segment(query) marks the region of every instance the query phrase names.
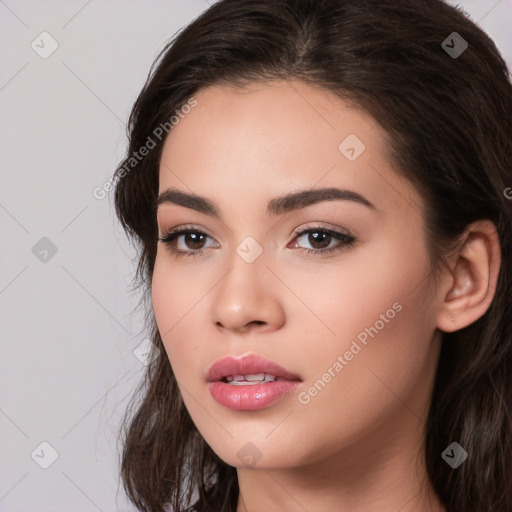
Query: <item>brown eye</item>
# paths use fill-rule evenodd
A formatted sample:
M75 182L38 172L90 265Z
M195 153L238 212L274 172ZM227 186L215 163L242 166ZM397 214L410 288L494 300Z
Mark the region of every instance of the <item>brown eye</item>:
M333 237L329 233L317 231L315 232L310 232L308 236L308 242L312 245L314 249L323 249L329 246L330 242L331 242Z
M334 251L342 250L349 247L356 241L355 237L348 233L343 233L328 229L317 227L308 227L296 234L295 241L303 237L312 248L304 247L299 247L311 254L325 254ZM296 241L292 247L298 247L297 242ZM336 242L332 245L330 244Z
M186 247L192 249L201 249L204 243L205 239L205 235L198 232L189 232L181 235L179 235L183 237L183 241Z
M185 227L179 228L164 234L157 239L167 246L171 252L179 256L196 256L201 254L205 249L205 243L210 237L206 234L196 229L192 229Z

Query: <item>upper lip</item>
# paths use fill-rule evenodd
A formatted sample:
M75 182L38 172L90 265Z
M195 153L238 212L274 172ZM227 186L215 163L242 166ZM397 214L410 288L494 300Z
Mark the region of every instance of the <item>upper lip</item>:
M214 362L207 372L207 380L211 382L219 381L228 376L258 374L263 373L288 380L301 380L299 376L286 370L279 365L260 356L254 355L249 355L239 357L229 356L221 358Z

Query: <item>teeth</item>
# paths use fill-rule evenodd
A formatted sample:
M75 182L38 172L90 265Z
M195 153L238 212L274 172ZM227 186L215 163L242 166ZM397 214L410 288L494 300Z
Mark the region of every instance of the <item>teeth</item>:
M245 376L245 380L248 381L252 382L253 381L261 381L265 379L266 375L267 374L261 373L259 374L249 375Z
M252 385L260 383L269 382L277 380L275 376L269 374L261 373L259 374L235 375L226 377L226 381L233 385Z

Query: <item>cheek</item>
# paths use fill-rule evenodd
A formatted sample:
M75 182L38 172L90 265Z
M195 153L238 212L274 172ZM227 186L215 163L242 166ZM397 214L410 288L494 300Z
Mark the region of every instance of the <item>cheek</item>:
M194 318L198 309L193 306L198 303L205 292L198 281L192 282L184 277L184 273L179 271L179 267L170 260L166 255L157 255L154 268L151 291L153 311L158 329L162 338L162 341L177 379L186 378L186 372L180 376L180 369L189 367L188 360L193 358L200 348L197 344L200 338L192 332L197 323Z
M176 293L173 292L180 284L174 279L172 274L161 261L161 257L157 256L154 269L152 281L152 304L157 326L165 344L165 335L172 327L177 320L176 303Z
M185 323L190 324L190 319L200 307L200 303L211 286L207 282L212 281L211 276L199 275L197 269L193 266L187 266L166 254L165 249L159 249L155 262L152 283L152 298L153 308L159 329L165 341L168 335L171 339L175 332L181 328L181 324Z
M398 308L392 310L394 314L386 314L388 303L372 310L366 309L367 321L351 325L353 334L341 335L334 343L322 344L322 349L311 351L307 356L311 366L310 376L296 407L295 419L307 425L316 424L320 433L311 455L316 459L329 454L341 446L349 446L362 440L379 428L382 442L390 432L386 425L394 424L395 419L405 415L410 417L404 421L416 427L428 406L430 387L437 360L437 353L431 346L431 336L426 327L427 322L417 314L423 301L420 296L411 296L406 300L402 299ZM382 310L388 323L379 319ZM339 329L344 328L340 318Z
M307 307L292 298L290 302L297 308L292 314L301 324L301 331L306 333L307 342L301 343L301 349L306 352L310 368L315 368L316 377L321 377L320 371L323 366L327 370L336 360L337 356L351 350L354 340L360 345L361 351L355 345L353 350L357 355L348 354L350 368L365 364L364 372L352 373L351 378L358 382L364 379L375 380L370 371L370 367L390 369L391 382L402 373L412 375L424 361L430 349L429 342L434 331L435 321L433 306L429 301L429 282L427 278L428 260L421 238L417 237L402 245L393 243L389 236L345 258L338 263L320 266L312 273L289 266L281 272L283 279L303 302Z
M332 431L325 436L335 442L341 436L362 436L380 422L397 414L402 414L405 406L420 417L428 400L427 390L437 363L437 348L431 343L435 328L435 316L433 306L429 300L429 282L426 278L428 263L423 247L420 243L415 246L411 244L408 251L393 250L391 246L384 244L376 250L359 252L356 260L347 266L347 271L340 269L337 279L330 279L316 296L318 300L310 306L320 312L322 319L336 334L318 336L318 343L311 343L308 349L309 375L302 397L304 420L308 416L325 425L333 425ZM333 449L327 441L325 449Z
M287 314L290 318L290 328L298 324L297 332L307 332L309 340L317 338L315 343L305 343L304 348L312 353L314 357L320 357L318 346L336 351L349 346L352 339L377 323L379 334L390 331L390 326L417 324L417 318L426 306L425 288L419 289L426 281L428 262L421 238L416 235L405 241L403 236L394 238L388 233L368 244L348 251L338 259L314 262L296 257L273 269L286 286L276 283L276 293L286 307ZM406 311L417 317L408 319Z

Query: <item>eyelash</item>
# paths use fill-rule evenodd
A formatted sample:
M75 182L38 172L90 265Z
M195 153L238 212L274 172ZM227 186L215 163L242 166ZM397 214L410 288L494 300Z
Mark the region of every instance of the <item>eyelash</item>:
M332 247L324 249L318 249L298 248L310 254L319 255L325 255L332 252L347 249L355 243L356 238L349 233L338 232L333 230L316 226L308 226L294 234L293 240L309 233L325 233L331 236L340 242L340 243ZM167 232L160 236L157 240L167 246L170 251L179 257L183 256L190 257L198 257L203 253L205 249L201 249L189 251L180 250L175 248L174 243L180 236L190 233L209 236L205 233L189 226L183 226Z

